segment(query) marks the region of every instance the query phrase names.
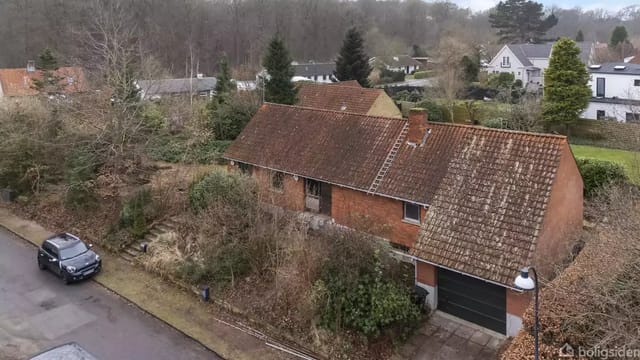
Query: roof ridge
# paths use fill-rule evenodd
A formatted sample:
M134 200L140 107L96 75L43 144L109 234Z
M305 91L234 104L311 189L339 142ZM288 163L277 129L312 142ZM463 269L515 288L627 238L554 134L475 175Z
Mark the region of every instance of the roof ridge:
M566 139L567 137L563 135L544 133L531 132L516 130L491 128L487 127L470 125L440 122L436 122L430 121L429 124L435 124L445 126L459 127L473 129L478 129L478 130L494 132L510 133L526 135L542 137L556 138L561 139Z
M266 101L262 104L273 105L277 107L294 108L308 110L310 110L318 112L331 113L352 115L360 117L372 118L376 118L380 119L400 121L406 122L408 120L404 118L398 118L388 117L376 115L371 115L352 112L346 111L341 111L326 109L315 108L296 105L290 105L282 104L267 102Z
M304 83L299 87L310 86L316 86L322 88L326 86L336 87L353 88L365 90L365 91L372 90L379 93L384 91L383 89L377 88L369 88L365 87L346 84L340 84L344 82L356 81L358 80L347 80L345 81L341 81L329 83L322 83L310 82Z

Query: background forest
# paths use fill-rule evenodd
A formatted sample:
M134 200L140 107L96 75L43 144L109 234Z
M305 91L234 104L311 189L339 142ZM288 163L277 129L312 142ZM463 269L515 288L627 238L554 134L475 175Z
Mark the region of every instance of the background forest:
M363 31L368 54L374 56L412 52L415 44L428 55L438 44L442 38L452 37L468 44L484 45L486 56L492 56L499 47L497 37L488 20L491 11L473 12L449 2L424 2L419 0L397 1L360 0L356 1L316 0L124 0L130 23L135 25L136 40L139 44L141 58L153 58L158 66L172 76L188 76L190 69L209 74L215 73L217 62L223 52L227 54L238 78L253 78L267 44L273 34L279 32L289 47L293 59L300 61L313 60L318 61L333 60L341 44L340 40L349 26L355 25ZM89 66L82 39L97 13L91 1L79 0L2 0L0 7L0 68L24 66L27 59L35 59L44 47L55 49L62 63L74 63ZM546 34L550 39L565 35L573 39L581 29L585 40L609 41L611 29L618 25L624 25L630 34L640 34L640 7L628 7L616 13L599 10L589 10L552 8L544 10L558 17L558 24Z

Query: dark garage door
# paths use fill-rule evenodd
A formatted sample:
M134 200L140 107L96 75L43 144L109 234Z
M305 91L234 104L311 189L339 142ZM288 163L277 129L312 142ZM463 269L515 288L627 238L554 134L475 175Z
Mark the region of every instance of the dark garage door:
M500 286L447 270L440 268L438 270L438 309L445 312L503 334L506 334L506 292L505 288Z

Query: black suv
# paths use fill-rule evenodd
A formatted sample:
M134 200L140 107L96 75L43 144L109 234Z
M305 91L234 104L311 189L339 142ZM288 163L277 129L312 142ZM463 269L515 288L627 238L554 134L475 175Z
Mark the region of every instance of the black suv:
M49 269L62 278L65 284L91 276L99 272L101 268L101 260L99 256L90 249L93 245L88 245L77 237L68 233L61 233L53 236L45 240L39 249L37 261L38 265L41 270Z

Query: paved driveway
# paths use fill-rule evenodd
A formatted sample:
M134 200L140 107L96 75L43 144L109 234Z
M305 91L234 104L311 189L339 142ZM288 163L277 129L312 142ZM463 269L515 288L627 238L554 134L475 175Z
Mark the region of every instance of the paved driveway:
M496 360L497 353L505 340L504 336L482 328L476 325L436 311L429 320L399 351L400 357L413 360Z
M148 359L160 360L187 359L221 359L197 343L159 321L149 316L93 282L87 281L66 286L50 272L40 271L36 264L36 249L0 228L0 360L24 359L35 353L66 342L75 341L101 360Z

